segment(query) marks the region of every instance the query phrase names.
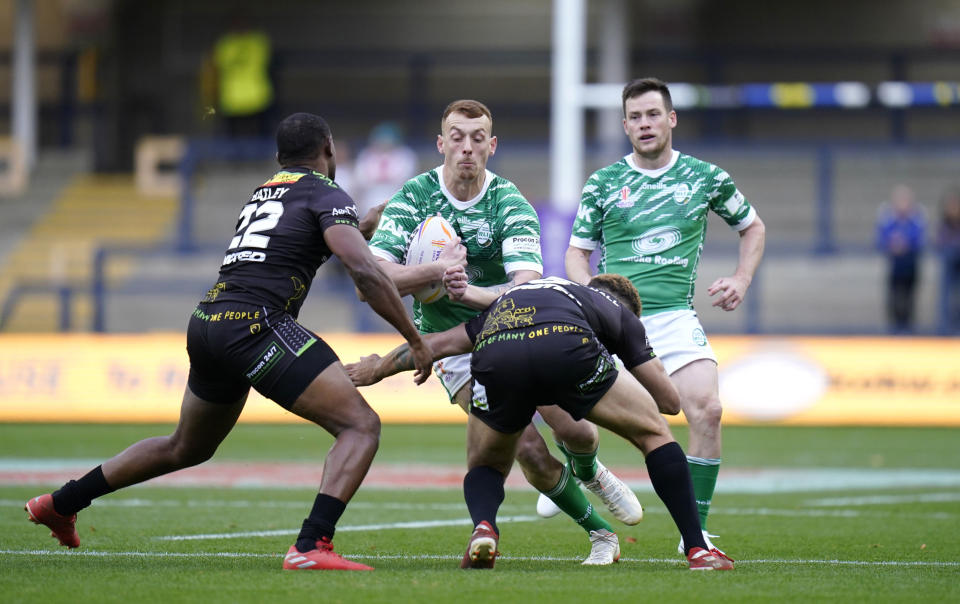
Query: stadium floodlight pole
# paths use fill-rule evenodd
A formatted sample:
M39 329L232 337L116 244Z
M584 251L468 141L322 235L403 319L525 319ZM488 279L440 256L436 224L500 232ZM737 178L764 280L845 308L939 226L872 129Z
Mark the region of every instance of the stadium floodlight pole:
M560 211L573 211L577 207L583 176L583 148L584 122L580 94L584 80L585 68L586 9L584 0L554 0L553 6L551 146L550 174L550 201L553 208Z

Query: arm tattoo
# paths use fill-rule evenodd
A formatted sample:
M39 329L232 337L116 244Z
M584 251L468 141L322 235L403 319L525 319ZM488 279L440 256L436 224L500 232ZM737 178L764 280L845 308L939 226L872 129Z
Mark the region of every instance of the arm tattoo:
M394 373L415 369L415 367L409 345L405 343L396 349L395 353L392 356L393 369Z
M516 273L511 273L506 277L508 277L508 281L502 284L487 287L488 291L492 292L498 296L509 289L517 285L516 280Z

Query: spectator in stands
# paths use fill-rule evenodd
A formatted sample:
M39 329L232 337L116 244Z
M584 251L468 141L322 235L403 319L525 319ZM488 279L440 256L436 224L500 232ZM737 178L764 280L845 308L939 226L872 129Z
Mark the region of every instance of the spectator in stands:
M916 203L913 191L908 186L900 184L892 189L890 202L881 208L876 228L876 246L888 259L887 297L886 301L889 324L894 334L910 333L913 329L916 285L919 278L919 264L923 249L926 230L926 220L922 208Z
M238 22L234 29L222 35L216 42L213 53L213 61L216 73L218 110L225 122L227 133L230 137L245 136L267 137L270 133L272 120L271 110L274 104L274 92L270 74L271 52L270 38L265 32L241 27Z
M393 196L407 181L418 173L418 160L414 151L404 144L401 130L395 122L384 122L377 125L370 133L368 146L359 152L354 165L353 184L354 189L349 191L356 201L361 214Z
M952 187L943 194L941 201L941 215L936 240L936 246L942 257L943 267L943 286L945 290L944 295L946 301L944 323L949 332L954 333L960 331L960 187Z

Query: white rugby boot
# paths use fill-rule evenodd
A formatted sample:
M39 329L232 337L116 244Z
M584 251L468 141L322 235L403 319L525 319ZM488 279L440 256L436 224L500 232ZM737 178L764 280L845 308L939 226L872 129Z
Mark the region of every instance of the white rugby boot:
M582 482L584 486L599 497L614 516L623 523L629 525L635 525L643 519L643 508L636 496L623 481L617 477L598 460L597 465L597 471L593 479Z
M609 565L618 561L620 557L620 551L618 538L616 534L604 529L600 529L589 532L591 544L591 550L590 554L582 563L582 565Z

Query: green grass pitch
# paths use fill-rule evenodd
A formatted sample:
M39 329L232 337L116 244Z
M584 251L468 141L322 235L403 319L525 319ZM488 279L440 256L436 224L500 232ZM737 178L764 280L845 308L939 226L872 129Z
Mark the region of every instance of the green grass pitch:
M599 568L579 565L590 549L585 533L566 518L539 519L535 514L536 493L528 488L509 488L501 514L501 557L493 571L462 571L457 567L471 529L459 488L449 480L439 487L363 485L341 520L335 540L338 552L376 567L375 573L281 572L280 563L311 503L316 485L307 480L302 486L139 486L106 496L79 515L82 548L70 552L56 545L44 528L28 523L21 505L31 496L51 491L57 484L24 485L9 477L19 470L100 462L139 438L170 432L172 426L1 424L0 433L0 537L0 602L495 602L922 602L960 600L960 429L726 427L725 456L708 528L721 536L714 541L738 562L730 573L691 573L676 550L679 535L648 482L633 485L648 513L636 527L621 526L602 509L621 537L622 559L617 565ZM240 424L209 464L261 464L312 461L319 467L332 440L318 428L306 425L271 426ZM385 426L375 468L449 467L462 477L464 426ZM643 469L641 456L616 437L601 430L601 459L612 469ZM685 430L675 428L679 442L685 444Z

